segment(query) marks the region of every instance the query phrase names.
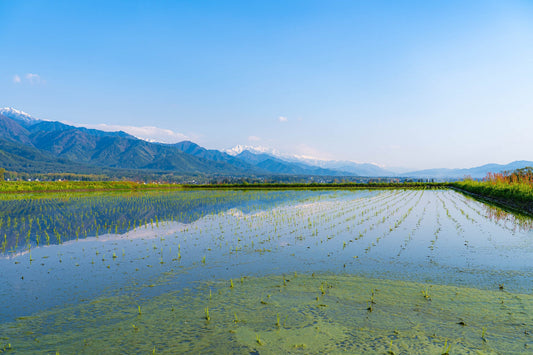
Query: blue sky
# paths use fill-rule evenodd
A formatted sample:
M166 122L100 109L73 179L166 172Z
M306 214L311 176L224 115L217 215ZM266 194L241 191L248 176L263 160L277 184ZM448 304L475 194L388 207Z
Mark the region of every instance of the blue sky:
M240 144L275 148L283 152L330 159L377 163L389 167L425 168L442 167L471 167L491 162L506 163L516 160L533 160L533 2L529 1L225 1L0 1L0 106L12 106L38 117L108 129L125 129L168 141L190 139L208 148L225 149Z

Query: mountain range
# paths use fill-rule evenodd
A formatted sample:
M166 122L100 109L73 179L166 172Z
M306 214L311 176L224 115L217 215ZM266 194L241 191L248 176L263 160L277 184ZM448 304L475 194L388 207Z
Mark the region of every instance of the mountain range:
M288 176L387 177L438 179L459 179L468 175L474 178L482 178L489 172L500 172L533 165L531 161L519 161L506 165L491 164L469 169L431 169L400 174L389 171L374 164L365 164L346 161L329 161L312 159L304 157L282 155L276 152L239 146L231 150L223 151L206 149L193 142L187 141L174 144L166 144L146 141L121 131L115 132L107 132L68 125L60 122L41 120L21 111L10 108L0 109L0 167L10 171L33 173L67 172L74 173L107 173L133 175L137 172L161 172L187 176L206 175L247 177L280 175Z

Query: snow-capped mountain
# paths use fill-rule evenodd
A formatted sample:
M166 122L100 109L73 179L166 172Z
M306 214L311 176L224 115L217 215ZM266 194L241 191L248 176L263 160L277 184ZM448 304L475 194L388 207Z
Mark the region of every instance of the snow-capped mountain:
M392 176L397 175L396 173L383 168L376 164L370 163L360 163L349 161L337 161L320 159L306 156L291 154L284 154L275 149L259 146L238 145L230 149L224 150L228 155L239 156L244 152L248 152L260 156L265 154L278 159L291 163L297 163L329 170L333 170L353 174L360 176Z
M248 151L255 154L266 154L270 155L274 157L281 157L284 155L275 149L261 146L238 145L234 147L229 149L224 150L225 153L232 156L236 156L240 154L245 151Z
M12 119L23 123L27 125L32 125L42 121L42 120L37 119L32 116L31 115L20 110L15 109L11 107L0 108L0 114Z
M257 155L266 154L272 157L283 160L287 162L296 163L306 163L304 164L320 167L324 167L320 165L328 160L325 160L313 157L302 155L291 154L283 153L276 149L262 146L238 145L232 148L224 150L224 152L230 155L235 156L239 155L244 152L249 152Z

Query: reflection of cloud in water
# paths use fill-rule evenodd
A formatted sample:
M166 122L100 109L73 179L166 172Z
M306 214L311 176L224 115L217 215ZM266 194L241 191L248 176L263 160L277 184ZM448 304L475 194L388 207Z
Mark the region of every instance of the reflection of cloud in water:
M5 259L9 260L11 259L15 259L21 256L29 254L30 250L26 249L24 250L20 250L16 252L9 252L3 255L0 255L0 259Z
M257 218L270 216L274 213L287 213L290 211L299 210L304 211L313 211L319 208L323 208L327 209L331 208L339 202L329 201L320 201L316 202L308 202L285 206L274 208L270 210L262 210L254 213L250 212L245 212L240 209L236 208L230 209L223 214L226 215L238 218L245 218L243 217L252 218L250 217Z
M141 226L122 234L106 234L95 237L91 237L78 240L81 242L92 242L97 241L104 242L128 239L126 240L147 239L155 239L172 235L176 233L184 231L191 226L189 225L178 222L161 222L159 226L152 228L152 226L148 224ZM76 242L76 240L68 242Z
M73 245L77 243L93 243L97 242L104 243L122 240L148 240L171 236L184 231L192 225L189 225L178 222L161 222L159 227L153 227L149 224L147 224L121 234L112 234L114 233L100 235L100 236L75 239L66 241L60 244L56 244L35 246L30 249L26 249L15 252L9 252L3 255L0 254L0 259L14 259L29 254L33 250Z

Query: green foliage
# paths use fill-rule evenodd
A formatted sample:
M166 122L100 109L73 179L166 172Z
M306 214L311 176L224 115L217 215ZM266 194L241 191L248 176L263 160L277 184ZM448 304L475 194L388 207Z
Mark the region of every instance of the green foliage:
M62 181L0 181L0 192L32 192L47 191L51 192L74 191L107 190L132 190L193 188L222 189L340 189L368 189L372 188L381 189L438 189L448 187L445 183L342 183L306 184L292 183L288 184L282 183L242 184L222 184L190 185L151 183L146 184L130 181L72 181L68 180ZM74 175L64 174L60 176L76 177L79 178L86 175Z
M527 167L510 172L496 173L490 173L481 181L475 181L469 178L462 181L453 183L451 186L471 193L477 195L491 199L509 206L529 213L533 213L533 168Z
M229 183L225 184L213 184L193 185L185 184L182 186L188 188L229 189L440 189L447 188L449 184L448 183L420 182L406 182L402 183L398 182L368 183L358 183L346 182L344 183L280 183L234 184Z
M487 197L509 201L517 202L521 204L529 204L533 203L533 185L524 183L515 183L511 184L504 182L476 181L470 180L466 180L464 181L456 182L451 185L454 187Z
M142 190L162 188L180 188L182 185L172 184L145 184L129 181L4 181L0 183L0 192L42 192L46 191L51 192L74 191L103 190Z

